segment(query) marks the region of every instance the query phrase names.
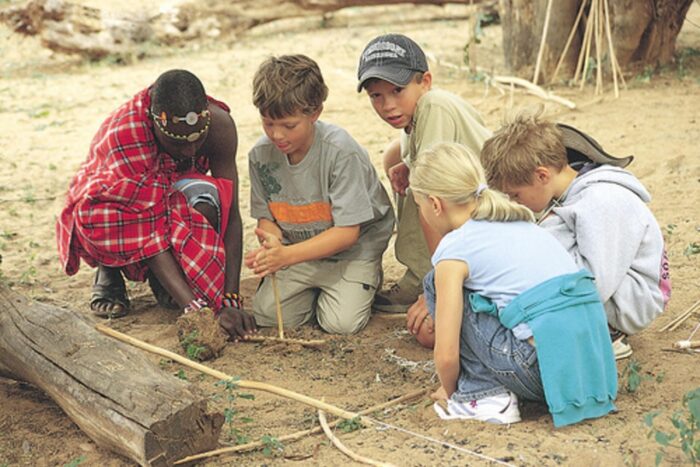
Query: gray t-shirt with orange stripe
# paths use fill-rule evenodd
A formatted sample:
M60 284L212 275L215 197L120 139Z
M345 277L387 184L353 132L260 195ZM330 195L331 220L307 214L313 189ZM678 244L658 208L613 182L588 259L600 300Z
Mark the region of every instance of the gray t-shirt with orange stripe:
M318 120L315 124L314 140L307 154L299 163L291 165L287 157L265 136L261 137L249 153L249 169L251 185L251 216L257 219L267 219L276 223L282 230L285 244L301 242L313 237L334 226L347 226L360 225L360 238L350 249L335 254L332 258L346 260L363 260L380 258L386 248L393 230L394 216L389 198L366 151L344 129Z

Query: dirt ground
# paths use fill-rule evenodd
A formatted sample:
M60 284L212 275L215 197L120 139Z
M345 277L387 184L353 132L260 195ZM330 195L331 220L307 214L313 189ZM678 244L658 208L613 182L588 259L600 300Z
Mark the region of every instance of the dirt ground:
M259 119L251 102L251 79L258 64L269 54L305 53L318 61L331 91L322 118L346 128L368 151L379 169L383 147L397 134L374 114L366 96L355 92L357 58L366 42L379 33L394 31L408 33L435 58L431 63L437 86L459 93L479 110L490 127L496 128L507 111L541 103L521 92L505 97L470 73L450 66L461 62L467 21L414 22L399 26L399 10L391 9L375 16L387 21L370 26L289 31L273 26L232 40L203 44L192 42L177 50L154 46L145 60L122 66L108 59L93 64L45 50L36 38L15 36L6 28L0 29L0 195L0 248L2 277L16 290L40 301L90 312L87 305L94 272L84 266L76 276L66 277L58 267L53 225L70 178L86 155L89 143L100 122L111 111L167 69L186 67L199 76L210 94L229 103L240 134L238 162L246 251L255 245L250 215L246 153L261 133ZM628 88L615 100L607 83L604 97L598 100L589 86L583 91L558 85L553 91L581 105L575 112L548 102L546 111L552 118L588 131L613 154L637 156L630 168L653 194L651 206L665 234L672 267L673 297L666 312L646 331L630 338L642 380L636 392L625 391L626 378L621 378L617 413L555 431L545 406L524 403L523 422L507 427L471 422L441 422L426 398L374 415L383 422L453 444L451 448L396 430L366 429L338 434L350 448L368 457L400 465L481 465L488 462L468 450L515 465L652 465L660 445L648 436L642 419L649 411L659 411L658 426L671 432L670 415L681 408L682 396L700 385L700 355L666 352L674 341L687 338L700 321L698 312L674 332L659 332L660 328L700 299L700 247L700 149L700 60L689 56L684 62L653 75L643 72L626 75ZM231 344L209 365L228 374L281 386L351 410L359 410L435 383L430 352L419 347L398 320L374 315L366 329L354 337L330 337L309 326L298 331L305 337L332 339L326 351L254 344ZM127 461L97 446L43 393L27 384L0 379L0 465L129 465ZM296 402L258 392L254 400L237 400L237 422L222 429L221 444L236 443L232 428L252 442L266 435L276 437L316 425L316 412ZM164 348L178 351L174 313L159 308L144 284L129 284L133 313L110 323L114 328ZM351 461L318 435L291 442L267 455L260 451L213 459L207 465L349 465ZM477 51L479 66L504 74L499 26L488 27ZM212 398L210 409L223 410L226 406L215 380L164 361L164 371L186 378ZM700 50L700 4L694 3L678 42L678 50ZM401 271L389 250L385 262L387 281L399 279ZM243 292L250 298L256 286L256 279L244 271ZM668 448L666 462L679 465L685 459L678 449ZM628 360L617 363L620 374L630 365Z

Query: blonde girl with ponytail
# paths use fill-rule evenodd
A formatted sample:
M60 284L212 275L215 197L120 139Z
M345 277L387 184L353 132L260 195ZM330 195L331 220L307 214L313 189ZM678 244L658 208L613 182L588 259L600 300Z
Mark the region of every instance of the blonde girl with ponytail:
M410 174L410 187L424 221L442 237L432 257L433 270L424 279L424 294L429 313L434 320L435 340L434 357L441 388L432 395L436 412L442 418L473 419L495 423L512 423L520 421L518 398L547 402L556 427L604 415L614 409L613 401L616 395L616 371L603 308L589 272L578 269L571 257L555 238L535 224L533 213L526 207L511 201L506 195L487 186L486 176L477 156L465 147L454 143L442 143L420 153Z

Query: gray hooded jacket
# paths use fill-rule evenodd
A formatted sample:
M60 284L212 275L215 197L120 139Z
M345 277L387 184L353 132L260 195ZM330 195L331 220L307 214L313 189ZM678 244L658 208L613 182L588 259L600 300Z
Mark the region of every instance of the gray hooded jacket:
M626 170L607 165L603 165L578 176L569 187L561 203L541 224L560 241L574 258L578 265L586 268L593 273L610 325L628 334L634 334L644 329L664 310L664 298L660 286L662 262L664 258L664 244L662 234L655 218L646 204L650 201L650 195L638 179Z

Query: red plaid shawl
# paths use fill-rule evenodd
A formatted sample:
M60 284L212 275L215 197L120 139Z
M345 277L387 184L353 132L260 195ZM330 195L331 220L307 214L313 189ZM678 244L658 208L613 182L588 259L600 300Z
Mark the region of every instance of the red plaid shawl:
M92 141L87 159L82 165L70 184L66 204L57 221L56 228L59 254L63 270L71 276L78 271L81 257L90 267L99 264L111 267L121 267L128 279L141 281L145 279L147 268L143 260L170 249L181 266L195 295L218 308L223 293L225 269L225 250L222 242L224 225L219 235L200 213L188 207L184 195L171 187L173 183L185 174L176 171L176 162L167 153L160 153L153 132L153 123L145 113L151 102L147 88L119 108L103 122ZM207 178L219 187L223 213L227 213L231 205L233 189L231 180ZM199 157L195 166L196 176L208 172L207 157ZM216 104L228 111L226 104L211 99Z

